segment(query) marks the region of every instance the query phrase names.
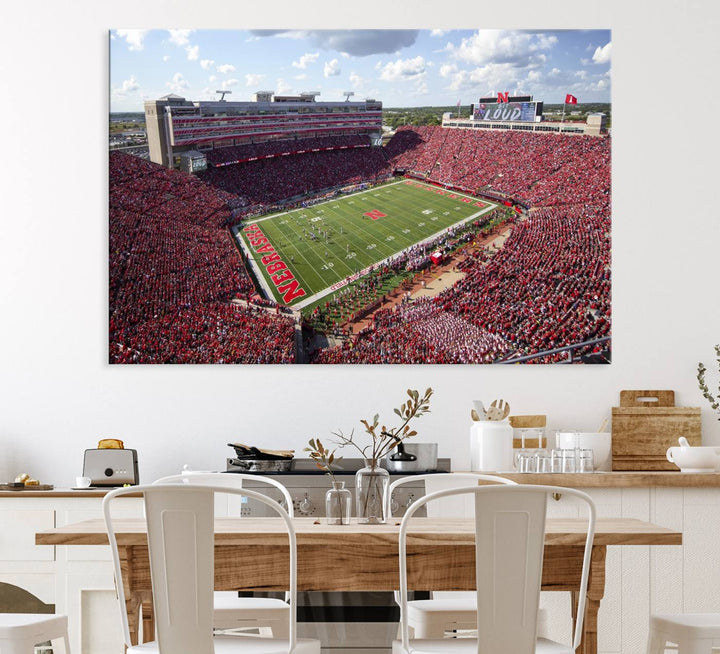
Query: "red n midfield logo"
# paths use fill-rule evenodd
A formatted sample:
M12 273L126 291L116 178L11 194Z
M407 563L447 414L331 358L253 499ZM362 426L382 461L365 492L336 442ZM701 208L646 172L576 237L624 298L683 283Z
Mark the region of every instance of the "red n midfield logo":
M370 217L372 220L376 220L386 216L387 215L383 213L378 210L373 210L362 215Z

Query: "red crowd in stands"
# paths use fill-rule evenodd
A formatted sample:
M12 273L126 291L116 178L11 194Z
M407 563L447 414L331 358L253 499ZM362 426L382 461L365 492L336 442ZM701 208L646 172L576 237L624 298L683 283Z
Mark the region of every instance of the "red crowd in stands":
M357 148L353 149L323 151L277 158L263 159L242 164L209 169L200 174L200 178L209 185L224 191L242 196L250 206L271 205L318 190L376 180L389 176L391 172L381 148Z
M110 161L110 361L120 363L292 362L294 358L294 320L267 311L230 304L233 298L254 293L253 284L244 271L231 237L225 226L230 216L227 203L232 197L208 187L197 179L114 151Z
M211 168L195 178L114 151L110 157L110 358L116 362L293 362L294 320L271 310L229 303L235 297L250 298L255 292L227 228L237 214L231 207L258 208L309 196L334 187L382 179L398 170L470 192L505 195L532 208L527 219L517 223L502 248L493 256L472 256L462 263L464 278L436 297L376 312L374 325L339 347L319 352L314 362L417 363L490 362L610 335L610 139L527 132L450 130L439 127L401 128L384 148L354 147L367 137L330 137L224 148L207 153L209 162L217 164L257 155L271 158ZM301 154L272 157L286 151L322 149ZM543 360L562 360L562 354Z
M484 255L466 258L461 267L466 277L431 300L420 300L375 313L375 324L341 347L319 353L317 363L351 362L364 363L431 363L492 362L610 336L610 139L521 132L472 132L429 127L400 129L386 149L393 167L436 182L461 187L475 193L486 191L504 194L532 206L528 219L517 224L499 252L489 259ZM583 347L572 356L598 353L604 345ZM558 353L534 362L563 361L568 353Z
M220 166L260 158L277 157L293 153L299 153L317 150L339 148L370 147L370 142L368 136L354 135L337 135L324 137L288 139L270 141L218 148L206 152L206 156L209 166Z

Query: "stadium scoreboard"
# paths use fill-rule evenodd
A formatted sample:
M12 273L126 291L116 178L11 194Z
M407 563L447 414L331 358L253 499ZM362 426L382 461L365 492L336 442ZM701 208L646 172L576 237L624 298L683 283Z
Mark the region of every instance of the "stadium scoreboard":
M543 112L543 101L533 101L532 96L509 97L499 93L497 98L480 98L477 103L473 103L471 107L473 120L479 120L497 122L541 122Z

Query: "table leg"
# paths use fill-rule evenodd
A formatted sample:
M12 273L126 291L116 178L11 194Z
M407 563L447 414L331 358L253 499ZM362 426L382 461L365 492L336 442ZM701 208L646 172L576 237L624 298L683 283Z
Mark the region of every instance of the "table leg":
M142 598L141 603L141 613L143 629L143 642L149 642L155 640L155 631L154 610L151 592L143 591L141 594Z
M600 603L604 595L605 579L605 568L606 546L593 546L588 584L585 616L583 622L583 629L582 638L576 654L597 654L598 642L598 630L597 619ZM573 624L576 623L579 592L572 592L571 597Z

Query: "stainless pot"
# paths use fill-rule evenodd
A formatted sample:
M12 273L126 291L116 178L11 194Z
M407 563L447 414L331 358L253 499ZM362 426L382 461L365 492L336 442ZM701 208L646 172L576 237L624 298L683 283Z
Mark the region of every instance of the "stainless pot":
M404 454L413 457L413 460L394 451L384 459L385 468L392 472L416 472L433 471L437 470L437 461L438 443L407 443L402 443Z
M287 472L292 468L293 459L284 459L268 460L245 458L246 459L239 458L231 460L232 465L235 470L246 472Z

